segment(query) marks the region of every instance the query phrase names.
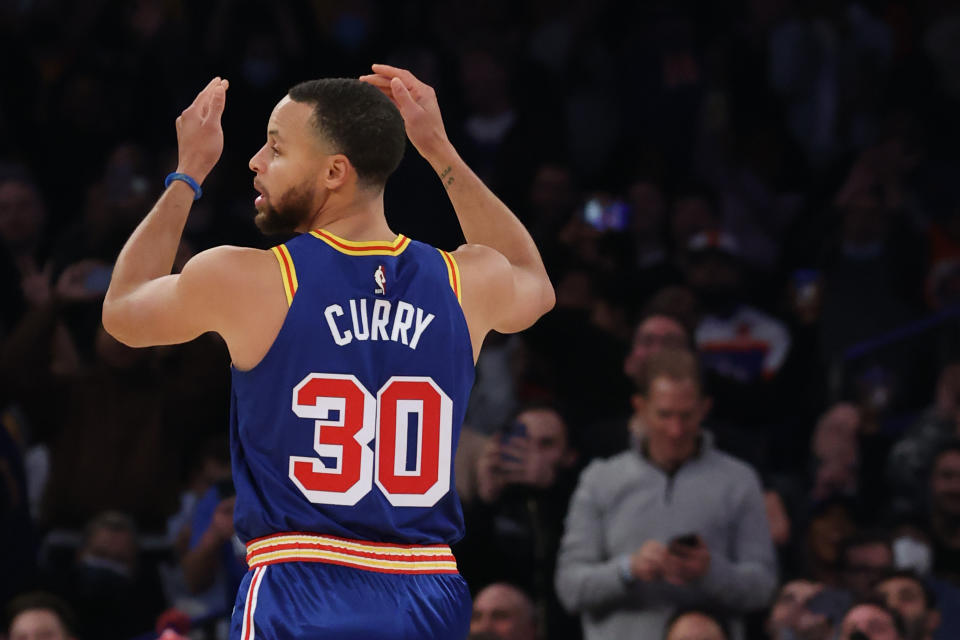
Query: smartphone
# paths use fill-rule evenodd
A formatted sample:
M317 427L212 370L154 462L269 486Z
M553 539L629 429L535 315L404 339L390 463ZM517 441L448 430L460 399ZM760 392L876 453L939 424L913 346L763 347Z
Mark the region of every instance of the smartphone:
M601 231L622 231L628 228L630 220L630 206L623 200L594 197L587 200L581 210L581 219L594 228Z
M527 435L527 429L525 424L518 420L514 420L501 429L499 437L502 445L506 444L512 440L520 438L525 438ZM519 462L518 458L505 452L500 455L502 460L514 462Z
M91 293L105 293L109 287L112 274L112 267L104 265L91 269L84 279L84 289Z
M693 548L699 545L699 539L697 533L689 533L676 536L669 540L668 547L672 548L676 547Z
M822 615L828 619L831 623L838 623L852 604L852 597L844 590L827 587L816 594L807 601L805 608L812 613Z

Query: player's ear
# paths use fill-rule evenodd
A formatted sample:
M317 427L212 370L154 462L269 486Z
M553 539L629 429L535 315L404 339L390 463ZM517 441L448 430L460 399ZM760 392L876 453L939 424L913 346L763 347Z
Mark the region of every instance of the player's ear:
M355 177L355 172L348 158L343 154L332 154L326 160L324 169L321 175L321 179L324 185L327 189L334 190L347 184L351 178L351 176Z

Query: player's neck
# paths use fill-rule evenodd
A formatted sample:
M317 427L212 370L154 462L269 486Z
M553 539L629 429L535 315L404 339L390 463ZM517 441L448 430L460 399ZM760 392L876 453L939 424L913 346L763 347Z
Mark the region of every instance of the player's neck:
M316 212L305 231L317 229L323 229L341 238L357 242L383 240L392 241L397 235L389 228L384 213L383 196L382 191L368 196L357 191L352 199L332 197Z

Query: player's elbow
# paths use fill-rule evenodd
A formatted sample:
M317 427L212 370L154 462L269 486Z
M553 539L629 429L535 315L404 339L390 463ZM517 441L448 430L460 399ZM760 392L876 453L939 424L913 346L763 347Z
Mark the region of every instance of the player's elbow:
M556 304L556 293L554 288L548 278L544 277L544 281L541 290L541 294L540 298L541 304L540 312L538 317L541 317L554 308Z
M107 333L118 341L129 347L139 347L148 345L138 344L133 322L123 303L108 299L104 301L101 316L102 326Z

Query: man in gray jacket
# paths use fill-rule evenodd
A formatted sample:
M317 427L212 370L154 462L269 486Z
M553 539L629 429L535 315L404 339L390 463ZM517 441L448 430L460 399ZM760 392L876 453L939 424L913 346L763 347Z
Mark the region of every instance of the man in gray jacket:
M569 508L555 575L559 599L570 612L581 613L585 640L621 640L627 638L660 638L671 612L680 606L706 606L735 616L767 606L777 585L775 556L758 475L749 465L713 448L711 435L699 426L711 404L702 392L696 356L685 350L664 350L648 359L634 403L642 425L633 435L634 447L612 458L592 462L583 472ZM743 638L736 623L732 638Z

